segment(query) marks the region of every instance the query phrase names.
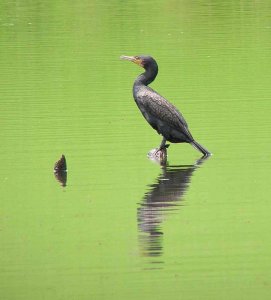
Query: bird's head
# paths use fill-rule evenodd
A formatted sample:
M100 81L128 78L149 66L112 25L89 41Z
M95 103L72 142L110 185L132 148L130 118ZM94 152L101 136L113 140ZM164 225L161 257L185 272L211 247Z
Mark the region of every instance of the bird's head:
M143 55L137 56L124 56L124 55L119 58L121 59L131 61L136 64L145 69L152 68L154 67L157 68L157 64L155 60L150 56Z

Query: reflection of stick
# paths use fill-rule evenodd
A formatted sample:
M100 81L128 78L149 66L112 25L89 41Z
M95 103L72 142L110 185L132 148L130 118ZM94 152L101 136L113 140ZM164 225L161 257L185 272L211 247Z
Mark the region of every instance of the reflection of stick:
M65 171L55 171L54 174L57 181L64 187L66 186L67 180L67 172Z

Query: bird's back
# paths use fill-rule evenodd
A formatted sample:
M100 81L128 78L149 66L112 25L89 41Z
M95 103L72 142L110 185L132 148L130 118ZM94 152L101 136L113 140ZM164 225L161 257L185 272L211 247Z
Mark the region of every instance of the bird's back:
M150 124L158 133L163 135L168 141L175 142L189 142L193 140L192 136L188 129L188 126L184 118L177 108L154 90L147 86L139 85L134 87L134 98L138 106L142 113L145 118Z

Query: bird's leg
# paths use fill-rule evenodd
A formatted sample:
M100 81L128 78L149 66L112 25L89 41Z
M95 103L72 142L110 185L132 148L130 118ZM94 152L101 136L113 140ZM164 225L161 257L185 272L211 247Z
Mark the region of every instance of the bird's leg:
M166 144L166 138L163 137L163 139L159 147L151 150L148 154L149 158L153 160L159 161L161 163L165 163L167 159L167 149L169 146L169 144Z
M162 141L159 147L158 146L158 150L161 150L168 147L168 145L166 145L166 140L164 136L162 140Z
M155 152L156 156L160 151L166 151L166 150L169 146L169 144L166 144L166 139L167 138L163 137L162 141L159 147L155 149L157 150Z

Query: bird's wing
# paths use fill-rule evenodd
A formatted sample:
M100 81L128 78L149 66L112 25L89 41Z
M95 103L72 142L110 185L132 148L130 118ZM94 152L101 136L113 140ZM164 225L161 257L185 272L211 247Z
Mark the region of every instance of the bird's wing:
M188 130L188 126L184 118L177 108L169 102L159 94L154 91L150 88L149 89L142 92L137 95L137 101L139 102L139 106L142 106L147 113L164 122L168 125L178 130L190 132Z

